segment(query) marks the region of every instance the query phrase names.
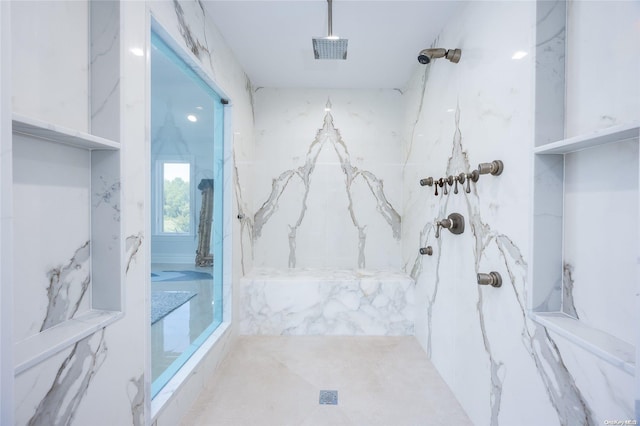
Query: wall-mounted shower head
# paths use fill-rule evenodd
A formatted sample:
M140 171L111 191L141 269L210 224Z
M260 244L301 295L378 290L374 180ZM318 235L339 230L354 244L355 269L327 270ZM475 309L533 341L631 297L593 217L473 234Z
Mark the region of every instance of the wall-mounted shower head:
M424 49L419 53L418 60L421 64L426 64L430 63L432 59L440 58L444 57L450 61L454 63L458 63L462 54L460 49L447 50L443 48L427 48L429 49Z

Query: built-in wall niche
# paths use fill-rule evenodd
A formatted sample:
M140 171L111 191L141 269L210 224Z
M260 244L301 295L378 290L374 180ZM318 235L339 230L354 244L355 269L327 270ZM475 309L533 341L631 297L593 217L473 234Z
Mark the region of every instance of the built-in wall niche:
M99 137L20 115L13 114L13 187L14 227L13 234L14 306L21 306L14 313L14 353L16 375L116 320L122 315L122 284L120 222L120 158L119 143Z
M639 198L638 194L639 168L638 140L640 132L640 122L613 127L592 133L538 146L534 150L533 254L531 303L532 315L535 320L612 364L633 375L635 371L635 344L640 318L637 306L639 211Z

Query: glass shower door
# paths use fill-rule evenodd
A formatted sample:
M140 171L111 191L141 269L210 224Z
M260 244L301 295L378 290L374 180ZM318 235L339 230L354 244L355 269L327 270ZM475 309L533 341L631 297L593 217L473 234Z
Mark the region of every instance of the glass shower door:
M222 322L222 218L223 106L221 98L156 34L152 32L151 71L151 221L152 226L151 249L151 338L152 398L156 395Z

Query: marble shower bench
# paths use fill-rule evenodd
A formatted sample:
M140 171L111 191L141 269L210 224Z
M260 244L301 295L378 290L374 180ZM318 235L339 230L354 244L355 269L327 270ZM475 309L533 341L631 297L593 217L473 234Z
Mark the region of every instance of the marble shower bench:
M255 269L240 280L240 333L251 335L413 335L415 310L414 291L414 280L405 273L389 271L356 270L294 269Z

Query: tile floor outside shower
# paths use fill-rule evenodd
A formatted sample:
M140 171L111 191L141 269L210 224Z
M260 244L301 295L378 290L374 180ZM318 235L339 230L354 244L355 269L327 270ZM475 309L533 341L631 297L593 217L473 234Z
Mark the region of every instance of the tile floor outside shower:
M197 293L196 295L158 321L151 325L151 348L152 380L154 380L172 364L212 321L214 307L212 303L213 286L212 279L191 279L185 280L171 279L157 281L152 277L151 291L185 291ZM192 264L161 264L157 263L151 265L151 273L157 275L171 271L189 271L202 274L211 274L213 268L209 267L205 268L197 267Z
M316 425L398 426L409 425L471 425L471 422L414 337L288 336L239 336L207 386L180 424L186 426L231 425L235 426ZM322 390L337 390L337 405L319 403Z

